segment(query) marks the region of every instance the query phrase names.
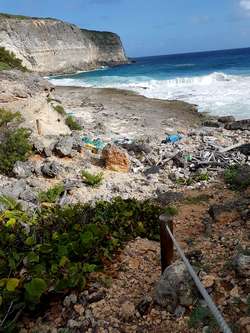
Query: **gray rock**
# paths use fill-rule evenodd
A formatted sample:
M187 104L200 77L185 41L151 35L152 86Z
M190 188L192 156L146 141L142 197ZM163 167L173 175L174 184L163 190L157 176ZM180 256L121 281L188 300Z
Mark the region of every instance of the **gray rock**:
M183 199L184 197L183 193L179 192L168 191L169 188L165 186L158 186L158 187L156 190L156 194L158 199L162 204L167 205L174 202L177 202Z
M239 254L234 260L235 267L236 271L240 277L249 278L250 278L250 255Z
M221 116L223 117L219 117L218 120L220 122L224 124L230 123L235 121L235 118L232 116Z
M61 157L70 157L72 156L73 142L74 142L73 137L67 136L63 137L62 137L55 146L54 150L58 156L59 155Z
M36 204L37 202L37 195L30 189L26 189L25 191L20 194L19 198L25 201L30 202Z
M72 136L73 142L73 146L72 148L77 151L80 152L81 152L82 148L83 148L84 144L82 140L82 137L76 133L73 133Z
M155 298L157 303L162 306L167 308L168 311L174 312L179 305L186 306L192 305L195 300L195 287L193 282L186 268L185 264L181 261L177 261L171 265L172 266L167 267L160 279L156 287L155 294Z
M27 184L25 180L24 179L20 179L5 186L1 187L1 194L4 195L12 197L16 199L18 199L22 193L26 190L27 186Z
M33 171L34 171L34 168L31 162L27 161L28 162L17 161L14 166L13 168L13 172L15 176L15 177L20 178L26 178L31 176Z
M82 322L81 321L73 320L75 319L70 319L69 321L68 319L67 326L72 329L75 328L80 328L82 326Z
M147 154L149 154L150 153L152 149L150 145L146 143L138 142L134 141L136 142L130 143L123 143L119 145L129 152L134 152L135 154L139 154L143 152Z
M73 304L76 304L77 302L77 296L75 294L71 294L67 296L66 296L63 302L63 304L65 307L69 307Z
M64 187L65 191L69 191L75 188L80 188L82 184L82 181L80 180L74 179L76 180L74 180L67 179L63 181L64 185Z
M232 122L233 123L226 124L225 128L229 130L250 130L250 119L246 119L244 120L240 120Z
M48 145L43 145L45 144L40 141L34 140L33 146L35 150L37 153L46 157L48 157L52 156L52 153L55 145L56 144L52 143Z
M60 173L62 169L61 165L54 161L52 162L46 162L42 165L41 170L44 176L51 178L53 178L55 177Z
M219 128L220 126L219 122L214 120L208 120L204 122L203 123L202 125L206 127L210 127Z

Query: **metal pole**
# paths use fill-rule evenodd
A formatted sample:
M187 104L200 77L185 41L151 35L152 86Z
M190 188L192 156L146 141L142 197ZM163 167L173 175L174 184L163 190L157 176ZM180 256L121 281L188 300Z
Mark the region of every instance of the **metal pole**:
M176 248L176 249L187 268L188 271L196 285L196 286L200 292L207 304L211 312L215 318L221 329L223 333L232 333L232 331L225 321L222 315L214 303L212 299L204 287L196 273L192 267L178 243L174 237L171 230L170 229L166 223L165 226L167 232L170 236Z
M159 219L160 219L160 235L161 255L161 265L162 273L164 272L167 267L171 265L173 258L173 242L169 234L166 229L166 223L173 234L173 218L169 216L165 215L161 215Z

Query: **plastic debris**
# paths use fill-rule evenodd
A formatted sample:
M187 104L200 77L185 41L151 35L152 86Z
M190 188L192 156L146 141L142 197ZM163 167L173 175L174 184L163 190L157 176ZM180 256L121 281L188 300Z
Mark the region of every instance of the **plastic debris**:
M176 134L172 135L168 135L165 140L162 141L162 143L175 143L181 140L182 138L183 137L179 134Z
M122 137L122 138L117 139L113 141L114 143L118 145L127 144L132 144L133 142L134 141L126 137Z
M93 140L88 137L83 137L82 140L84 143L86 148L91 149L89 150L94 150L98 151L103 149L106 145L107 144L103 142L100 138L94 139Z

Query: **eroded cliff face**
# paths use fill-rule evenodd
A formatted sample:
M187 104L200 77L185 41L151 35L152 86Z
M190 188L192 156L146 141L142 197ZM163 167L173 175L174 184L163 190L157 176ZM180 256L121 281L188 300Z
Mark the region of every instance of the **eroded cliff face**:
M127 59L119 36L114 33L93 31L81 29L74 25L66 23L62 21L53 19L37 19L29 18L7 17L0 15L0 45L15 53L16 56L22 60L24 65L30 70L45 74L62 73L68 73L83 70L93 69L103 65L113 65L126 63Z

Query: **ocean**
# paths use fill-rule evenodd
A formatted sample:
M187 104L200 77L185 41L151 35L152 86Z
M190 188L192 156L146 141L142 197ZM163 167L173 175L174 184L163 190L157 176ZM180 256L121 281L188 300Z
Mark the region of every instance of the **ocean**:
M226 115L232 115L239 119L250 118L250 48L238 49L182 54L157 56L135 58L136 62L128 65L123 65L111 68L104 68L89 72L83 72L72 75L57 76L50 78L51 82L57 85L65 85L89 87L106 87L119 88L131 90L150 98L154 98L174 100L181 100L192 103L197 105L200 112L208 112L213 115L219 116Z

